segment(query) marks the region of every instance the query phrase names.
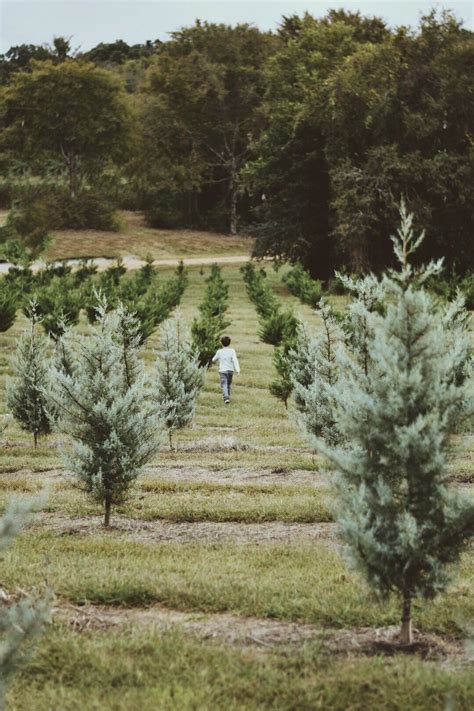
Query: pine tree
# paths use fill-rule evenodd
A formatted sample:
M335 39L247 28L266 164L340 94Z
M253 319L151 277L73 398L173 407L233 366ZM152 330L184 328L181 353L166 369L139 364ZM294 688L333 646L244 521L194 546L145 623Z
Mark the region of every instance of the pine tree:
M292 372L292 364L293 360L292 355L293 351L294 341L289 342L284 342L279 346L274 349L273 362L278 377L271 382L269 386L270 393L275 397L283 402L287 410L288 408L288 401L293 391Z
M457 560L462 549L474 532L474 505L464 496L448 487L447 458L451 433L472 404L472 383L466 373L469 347L462 318L447 326L448 309L422 289L423 281L439 271L440 263L416 271L408 262L424 236L414 237L411 218L401 206L402 223L394 242L396 256L401 265L400 272L390 271L383 283L387 296L386 314L366 313L371 366L365 374L363 364L348 355L341 356L339 377L333 388L337 409L338 426L348 442L347 449L330 448L320 440L316 447L331 459L341 474L339 493L341 508L339 523L354 560L374 590L383 597L394 591L400 595L402 603L401 641L408 644L412 641L411 608L414 597L431 598L444 589L449 579L449 564Z
M49 618L49 599L33 600L28 596L24 596L18 601L9 605L2 604L0 608L0 708L4 708L6 690L8 681L30 650L34 639L41 631ZM0 552L9 547L20 531L33 507L33 503L19 501L10 505L7 511L0 519Z
M336 272L336 277L347 292L353 295L354 299L349 305L341 324L346 336L346 344L362 366L367 376L370 365L369 330L367 320L367 314L376 311L383 311L384 285L372 274L359 279L354 279L341 273Z
M297 419L301 429L312 442L315 437L320 438L330 444L335 444L342 438L338 427L332 390L338 379L338 370L336 351L341 339L341 333L335 318L325 300L321 298L318 308L323 324L322 331L312 338L303 327L299 329L297 343L293 353L292 368L293 394L299 414Z
M157 375L154 396L158 405L159 414L168 432L170 448L173 447L172 437L174 432L190 424L194 416L196 401L203 383L205 369L199 365L199 355L189 343L188 335L178 313L174 318L164 324L161 339L161 347L157 357L156 364Z
M36 310L36 302L32 301L29 312L30 329L22 335L17 345L15 356L12 362L13 378L8 381L7 390L7 405L13 416L19 423L22 429L33 434L34 444L36 449L39 436L50 434L51 428L48 412L48 404L46 392L48 381L48 374L47 341L44 336L38 335L37 328L39 321Z
M124 502L131 485L141 472L144 465L157 450L157 411L149 395L150 388L139 355L138 343L140 339L137 325L123 309L107 313L107 303L103 299L97 309L97 325L87 337L73 337L73 348L68 344L73 360L68 371L54 364L51 374L52 392L51 397L58 412L58 427L73 438L73 453L64 456L66 464L85 491L104 506L104 525L109 526L112 505Z
M15 323L18 301L18 297L13 288L3 279L0 283L0 332L5 332Z

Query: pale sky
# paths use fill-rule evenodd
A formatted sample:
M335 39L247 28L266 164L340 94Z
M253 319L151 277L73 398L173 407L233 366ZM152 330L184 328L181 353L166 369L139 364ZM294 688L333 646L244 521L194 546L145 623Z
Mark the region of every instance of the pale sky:
M468 29L474 30L474 0L448 0L441 2L434 0L381 0L377 2L369 0L337 0L327 2L294 0L75 0L0 0L0 52L4 52L12 46L24 43L39 44L50 43L53 37L58 35L70 37L73 48L87 50L99 43L122 39L131 44L144 42L148 39L167 39L168 33L190 24L199 19L230 24L241 23L250 23L264 30L275 29L283 15L302 14L307 10L316 16L321 16L330 8L343 7L348 10L360 10L362 14L382 16L391 26L406 25L416 26L421 14L425 14L432 8L447 8L453 11L458 18L463 20Z

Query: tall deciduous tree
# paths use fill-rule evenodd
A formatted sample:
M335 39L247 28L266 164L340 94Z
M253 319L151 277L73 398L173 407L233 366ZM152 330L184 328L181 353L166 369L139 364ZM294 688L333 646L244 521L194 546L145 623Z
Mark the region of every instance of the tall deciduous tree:
M388 303L385 315L367 312L371 361L367 375L361 364L349 356L342 359L339 378L333 388L338 425L347 442L346 449L330 449L320 439L315 446L332 460L341 474L339 493L341 505L339 523L354 560L374 590L382 596L397 592L402 600L401 641L406 644L412 641L411 616L412 601L416 597L432 598L446 586L451 571L447 565L456 561L474 531L474 504L466 497L448 486L447 459L450 436L461 418L472 406L472 383L465 372L469 344L462 317L447 322L453 307L444 307L421 288L423 280L439 271L439 262L417 272L407 261L420 244L405 217L395 243L395 254L401 265L401 272L392 271L384 280Z
M205 219L210 226L226 228L234 235L238 230L239 198L242 193L241 170L249 156L250 146L258 133L261 121L258 110L264 88L263 65L276 41L273 37L247 25L229 26L198 22L193 26L173 33L171 41L164 45L148 72L145 107L143 117L146 162L143 166L158 195L158 221L166 222L167 202L177 201L177 219L188 224Z
M48 159L63 167L66 173L71 196L75 196L86 178L91 179L102 173L110 161L122 161L126 155L127 142L129 137L130 117L127 104L122 95L120 83L112 74L89 63L67 60L57 65L50 61L32 62L32 72L15 74L5 91L3 123L5 127L2 145L27 160Z
M257 237L255 253L302 261L312 274L328 280L334 269L343 264L353 272L381 271L394 262L389 235L396 223L400 198L404 194L408 207L426 228L428 236L415 257L421 261L445 255L447 268L463 273L474 263L472 234L474 229L473 190L474 181L473 120L474 34L464 29L450 14L429 14L413 32L405 28L389 31L381 22L345 13L333 12L324 18L287 18L282 27L282 48L267 62L267 86L263 105L267 124L255 148L256 157L244 169L255 204L253 233Z

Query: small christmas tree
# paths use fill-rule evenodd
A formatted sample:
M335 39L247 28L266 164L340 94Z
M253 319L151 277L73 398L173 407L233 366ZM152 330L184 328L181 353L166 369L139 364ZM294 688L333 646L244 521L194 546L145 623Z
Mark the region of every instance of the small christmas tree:
M279 346L274 349L273 362L278 377L271 382L269 386L270 393L275 397L283 402L287 410L288 408L288 401L293 391L292 372L292 357L294 342L293 340L287 342L285 341Z
M446 308L421 288L423 282L441 269L439 263L417 271L407 261L424 237L413 236L412 219L401 206L401 227L393 240L402 271L392 272L383 280L388 302L385 314L365 313L370 353L370 367L366 374L363 364L349 355L341 356L339 378L333 388L337 409L338 426L348 442L347 449L332 449L320 440L316 447L333 461L341 474L339 490L341 509L339 523L354 560L374 590L383 597L393 592L399 593L402 601L401 642L410 643L412 639L411 616L412 601L415 597L432 598L445 587L449 578L448 564L455 562L474 531L474 504L466 497L448 488L447 458L450 436L472 399L466 368L469 348L462 317L447 325Z
M300 328L292 362L293 395L299 412L298 421L302 430L312 442L315 437L320 438L330 444L334 444L340 441L341 435L337 425L334 400L332 389L338 378L338 368L336 356L336 350L341 338L340 330L330 308L322 298L319 303L318 310L323 322L323 330L312 338L304 328Z
M160 416L168 432L171 449L173 445L172 438L174 432L190 424L194 416L196 401L202 386L205 368L200 367L198 354L189 343L188 335L178 313L174 318L164 325L161 340L161 346L156 363L157 376L154 394L157 403Z
M354 300L349 305L341 324L346 336L346 342L353 355L357 358L367 376L370 365L369 330L367 320L367 314L376 311L383 311L384 285L373 275L368 275L360 279L354 279L341 273L336 272L336 277L345 290L354 296Z
M7 387L7 405L13 416L19 423L22 428L33 435L35 449L37 446L39 437L50 433L51 427L48 415L48 405L46 392L48 381L47 339L37 333L39 320L36 309L36 302L32 300L29 311L30 329L22 335L18 343L15 356L12 362L13 378L9 380Z
M28 596L24 596L18 601L9 605L2 604L0 608L0 708L4 708L6 688L9 679L27 655L31 648L33 640L40 632L49 619L49 599L33 600ZM22 528L33 506L31 502L18 502L12 504L0 520L0 551L9 547Z
M58 428L71 436L74 442L72 454L65 456L66 463L84 489L97 501L104 504L104 525L109 526L112 505L124 502L131 485L136 479L145 464L157 450L157 411L149 395L150 388L138 356L138 327L124 311L107 313L107 305L104 299L97 308L97 326L89 336L74 338L73 359L68 372L63 367L53 366L50 381L52 385L51 397L58 413Z
M5 332L15 323L18 302L19 300L16 291L3 279L0 283L0 332Z

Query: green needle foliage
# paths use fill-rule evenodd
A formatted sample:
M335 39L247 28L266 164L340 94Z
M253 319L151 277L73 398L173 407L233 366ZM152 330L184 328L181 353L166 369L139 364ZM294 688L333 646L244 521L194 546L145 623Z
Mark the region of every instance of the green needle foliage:
M45 598L41 600L34 600L25 594L19 601L8 605L3 604L0 608L0 708L4 709L6 688L9 679L28 655L34 639L41 631L49 618L49 600ZM16 502L10 506L0 520L0 552L11 545L25 523L33 507L31 502Z
M170 448L173 448L172 438L175 431L189 425L194 418L196 401L202 387L204 378L204 368L199 365L199 358L197 353L189 342L187 331L178 313L174 318L165 324L161 336L161 346L157 355L156 366L156 384L153 392L153 396L157 403L160 417L168 433Z
M267 317L260 320L261 326L259 332L259 337L263 342L271 345L278 346L284 342L290 342L295 340L298 325L298 321L291 310L282 312L279 308L276 311Z
M413 269L408 260L424 237L414 238L411 219L402 205L400 230L393 240L397 259L401 265L401 272L390 271L382 283L388 296L386 314L365 312L370 353L370 367L366 373L362 363L347 354L340 357L340 377L333 386L338 426L348 443L346 449L330 448L320 440L316 442L317 448L331 459L341 474L339 523L354 560L376 593L384 597L393 592L398 593L403 602L401 641L411 643L411 608L414 597L431 598L446 587L453 564L474 532L474 504L466 497L448 487L447 460L450 438L460 419L472 406L472 384L467 373L469 349L463 318L451 319L453 308L444 306L423 289L423 281L440 270L440 262L419 270Z
M288 401L293 391L292 370L292 348L295 342L285 342L280 346L276 347L273 356L273 363L278 377L271 382L269 388L271 394L284 403L286 409L288 409Z
M14 322L15 322L18 302L18 296L14 289L3 279L0 284L0 332L4 332L10 329Z
M341 441L341 434L338 428L332 387L337 383L339 375L336 353L341 340L341 334L336 320L328 304L322 298L319 303L318 310L323 322L323 330L312 338L303 327L299 331L296 346L293 352L292 367L293 394L299 414L298 419L301 430L312 441L314 437L321 438L330 445Z
M32 301L30 308L30 328L21 337L17 345L15 355L12 361L13 378L7 383L7 405L14 418L18 421L22 428L33 435L36 449L39 436L50 434L51 428L48 412L48 405L46 393L48 381L48 372L47 341L45 337L38 334L38 325L40 321L37 313L36 302Z
M37 307L38 314L41 316L41 323L46 333L56 340L63 334L66 326L72 326L78 323L83 299L80 291L75 287L73 278L67 276L63 278L59 277L54 277L48 285L36 291Z
M73 452L64 456L66 464L84 490L104 506L104 525L109 526L112 505L124 502L129 489L153 454L157 451L157 415L156 408L149 396L149 384L146 379L143 366L139 359L140 337L138 326L123 310L107 313L107 305L104 300L98 305L98 324L86 338L68 335L68 350L73 356L69 374L64 368L54 364L51 371L52 397L58 416L58 428L73 438Z
M349 276L336 272L336 277L346 292L353 295L354 299L349 305L341 324L346 336L346 342L350 350L361 365L367 376L370 364L369 329L367 319L367 314L375 311L382 312L384 308L383 304L384 298L384 286L374 275L368 275L360 279L354 279Z
M302 302L307 304L314 308L316 308L323 294L323 287L321 281L313 278L302 266L298 264L287 273L283 278L290 292L299 298Z
M198 361L200 366L208 366L216 350L219 346L219 337L230 324L225 318L225 312L228 307L228 286L222 278L220 267L216 265L212 265L210 276L206 280L207 286L203 302L199 306L201 317L193 320L191 329L193 349L198 353Z

